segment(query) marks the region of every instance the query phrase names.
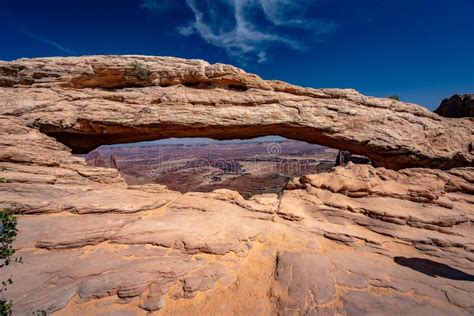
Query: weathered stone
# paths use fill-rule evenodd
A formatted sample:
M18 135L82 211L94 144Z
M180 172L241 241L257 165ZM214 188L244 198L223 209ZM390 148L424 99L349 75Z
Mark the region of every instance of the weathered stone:
M77 152L86 152L102 144L151 140L170 137L204 136L218 139L245 138L275 134L341 149L369 157L376 165L397 169L406 167L425 166L447 168L472 165L474 157L468 148L474 140L473 131L474 125L471 120L452 120L444 119L419 106L388 99L366 97L353 90L298 88L283 82L267 81L234 67L220 64L211 65L203 61L161 57L131 56L91 56L87 57L24 59L10 62L0 62L0 67L21 70L5 72L4 77L15 83L0 86L0 115L14 116L54 137ZM137 77L136 64L147 71L147 79ZM42 75L34 77L41 68Z
M336 287L332 267L330 262L323 254L297 253L284 252L278 254L277 258L276 275L276 281L279 288L275 289L277 293L279 309L282 313L291 312L301 312L317 308L318 306L327 304L332 301L336 293ZM282 289L283 294L278 293Z
M366 292L358 292L357 291L347 293L343 298L344 308L345 312L349 315L411 315L415 316L421 313L430 313L433 315L469 315L461 310L447 307L441 304L427 302L407 299L406 297L400 295L388 296L379 295Z
M7 183L0 183L0 207L10 207L19 214L19 232L15 245L24 262L2 269L2 275L13 275L14 282L7 294L14 302L15 313L23 315L40 309L65 315L94 313L107 315L137 314L155 311L166 314L306 314L310 315L359 314L403 314L464 315L473 313L474 273L474 169L472 165L473 121L468 119L444 119L417 106L390 100L365 97L352 90L302 88L275 81L266 81L231 66L171 58L120 56L40 59L0 62L0 166ZM247 200L231 190L182 194L154 184L128 186L116 169L87 166L82 158L74 157L66 144L77 150L87 150L100 144L178 136L251 137L276 134L323 144L370 156L373 161L388 168L351 164L317 175L309 175L291 180L283 193L257 195ZM447 170L420 168L397 169L412 166L455 168ZM137 63L148 70L137 75Z

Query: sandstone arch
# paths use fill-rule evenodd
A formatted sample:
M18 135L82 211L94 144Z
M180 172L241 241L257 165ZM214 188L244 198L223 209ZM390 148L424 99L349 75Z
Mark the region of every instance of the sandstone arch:
M92 56L84 57L34 59L0 63L1 114L19 116L27 125L35 127L65 144L77 153L83 153L105 144L152 140L173 137L209 137L217 139L246 138L268 135L277 135L346 150L369 157L376 165L395 169L414 167L448 168L473 165L474 122L469 119L454 120L443 118L419 106L388 99L382 99L364 96L353 90L304 88L277 81L267 81L232 66L219 64L211 65L203 61L161 57L129 56Z
M390 100L365 97L352 90L305 89L274 81L264 81L233 67L172 58L99 56L95 57L34 59L0 63L0 176L6 180L0 186L0 207L8 206L21 215L20 230L15 247L25 264L9 265L3 273L14 276L15 282L9 290L17 315L41 309L66 315L85 312L138 314L160 310L165 314L222 313L222 305L231 314L273 314L300 311L316 314L408 314L414 310L429 314L466 315L473 311L474 282L467 282L473 274L474 167L445 170L417 168L394 171L362 164L337 167L327 173L294 178L281 194L261 194L247 200L231 190L181 194L155 184L128 186L117 170L86 166L84 159L71 155L70 149L84 152L99 144L175 136L251 137L271 132L367 154L379 164L393 168L425 165L431 167L472 166L473 121L468 119L444 119L420 107ZM464 279L434 278L404 266L398 258L428 262L461 271ZM53 135L69 148L45 134Z

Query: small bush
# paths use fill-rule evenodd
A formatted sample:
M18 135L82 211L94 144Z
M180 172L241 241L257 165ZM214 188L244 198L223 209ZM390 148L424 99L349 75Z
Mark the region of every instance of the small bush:
M146 80L149 78L150 72L146 67L139 63L134 61L133 66L135 76L142 80Z
M0 183L5 183L7 182L5 178L1 177L0 178ZM0 166L0 172L2 172L6 170L6 168L2 166Z
M400 97L397 95L393 95L389 96L386 98L391 99L395 100L400 101Z
M0 315L4 316L2 315L8 316L12 315L12 301L8 301L2 297L1 299L0 297ZM3 290L3 285L2 287L2 292ZM3 281L2 283L4 283Z
M0 268L7 266L11 263L15 251L12 246L12 244L17 234L17 218L13 212L9 208L4 208L0 213ZM12 315L12 301L6 299L5 294L7 287L13 283L12 279L11 277L6 280L2 280L0 291L0 315ZM22 262L22 257L13 259L16 262Z
M15 214L8 208L4 208L0 213L0 268L1 268L10 264L13 254L14 256L15 251L12 247L12 244L17 234L17 218ZM16 258L15 261L19 261Z
M12 246L18 231L17 226L17 218L13 211L9 208L5 208L0 211L0 268L7 266L13 261L16 262L22 262L22 257L12 259L15 252ZM6 280L1 280L0 295L0 315L12 315L12 301L6 298L5 294L9 285L10 285L14 282L11 277ZM0 177L0 183L4 183L7 182L5 178ZM0 171L6 170L4 167L0 166Z

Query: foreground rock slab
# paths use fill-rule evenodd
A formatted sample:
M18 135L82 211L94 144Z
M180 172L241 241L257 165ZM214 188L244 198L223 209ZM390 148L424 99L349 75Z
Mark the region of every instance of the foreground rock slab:
M245 200L236 192L221 189L211 193L177 193L157 185L128 187L115 169L87 167L84 161L71 155L67 148L34 129L22 126L17 118L2 117L2 126L9 131L0 137L3 175L8 181L0 186L0 204L12 207L20 213L19 235L15 245L24 263L10 266L4 274L14 276L15 282L9 291L17 315L42 310L60 315L81 314L93 315L112 314L138 315L147 313L168 314L186 314L197 311L212 314L345 314L352 315L376 313L409 315L426 312L442 315L468 315L473 313L474 273L474 168L459 168L446 171L418 168L396 171L364 165L350 164L327 173L293 179L281 195L265 194Z

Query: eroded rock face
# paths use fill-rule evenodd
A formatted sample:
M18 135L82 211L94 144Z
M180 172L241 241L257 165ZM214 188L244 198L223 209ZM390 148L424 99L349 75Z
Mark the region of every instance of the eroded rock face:
M434 112L440 115L440 116L453 118L470 117L474 117L474 94L467 94L462 96L458 95L455 95L449 98L443 100L439 107Z
M158 119L188 111L189 101L196 97L195 119L204 119L208 107L219 113L219 106L231 111L223 122L218 114L209 124L215 127L224 122L254 122L254 113L266 112L266 103L241 105L240 101L260 98L263 92L271 94L275 104L275 118L289 110L285 120L292 120L295 114L282 104L291 104L300 110L325 108L322 104L338 102L345 111L364 112L362 104L348 98L356 92L338 91L342 96L316 101L321 91L288 86L282 83L266 82L228 66L210 66L202 62L155 58L155 64L162 72L156 72L147 57L139 59L151 69L148 79L134 78L119 63L132 57L116 57L116 70L97 66L91 70L82 68L84 60L96 60L107 63L102 56L79 59L26 60L2 64L0 134L0 166L6 168L1 174L8 182L0 184L0 206L10 206L20 215L18 236L15 246L25 262L2 269L2 275L12 275L15 282L8 291L16 313L22 315L39 310L60 315L73 315L220 314L264 315L281 314L345 315L392 314L470 315L474 313L474 168L467 165L471 156L463 152L464 166L447 170L416 168L398 170L351 164L334 168L332 172L293 179L281 195L264 194L245 200L236 192L221 189L210 193L177 193L158 185L128 186L115 169L86 166L85 160L73 156L68 147L44 133L46 127L73 134L100 135L129 128L144 131L135 121L147 120L134 111L148 108L156 125L147 127L154 133L168 125L157 123ZM427 130L432 126L450 126L453 139L438 152L434 149L425 155L429 166L439 159L448 159L460 142L470 138L463 133L472 130L471 121L442 119L415 106L387 100L389 106L373 112L391 114L398 120L400 115ZM199 72L189 72L188 66L203 65L207 79L229 68L232 86L239 80L253 86L246 91L233 91L226 87L203 86L187 87L175 84L191 78L202 78ZM154 89L168 89L164 95L182 95L183 104L172 98L165 105L154 107L144 100L156 97ZM201 105L206 92L208 100L227 92L227 105ZM329 122L328 116L307 115L307 120L319 127ZM368 127L355 137L368 136L380 127ZM342 129L331 137L347 140ZM408 156L405 161L418 163L419 155ZM254 130L264 134L266 126L252 125ZM412 148L418 148L418 135L413 134ZM291 103L288 98L310 98L305 101ZM391 166L400 166L399 158L391 160ZM380 101L356 94L360 100ZM112 121L121 122L120 126L104 124ZM397 141L398 133L385 138ZM338 122L336 113L330 119L333 124ZM107 94L109 99L98 99L99 94ZM169 87L156 86L153 82L162 82ZM192 117L188 117L186 126L192 126ZM388 157L383 149L377 157ZM368 145L374 152L382 147ZM89 126L77 120L87 118ZM124 86L117 87L117 77Z
M444 119L422 107L389 99L366 97L353 90L302 88L278 81L267 81L232 66L219 64L211 65L203 61L161 57L129 56L94 56L90 57L68 58L26 59L11 62L0 62L0 114L19 117L29 126L34 126L78 152L84 153L102 144L151 140L170 137L202 136L219 139L248 138L274 134L349 151L368 157L377 165L395 169L407 167L425 167L448 168L473 165L473 156L470 146L474 142L472 121Z

